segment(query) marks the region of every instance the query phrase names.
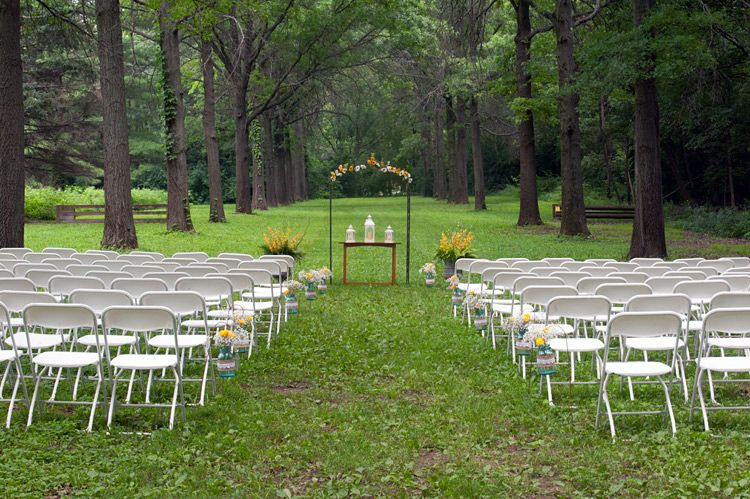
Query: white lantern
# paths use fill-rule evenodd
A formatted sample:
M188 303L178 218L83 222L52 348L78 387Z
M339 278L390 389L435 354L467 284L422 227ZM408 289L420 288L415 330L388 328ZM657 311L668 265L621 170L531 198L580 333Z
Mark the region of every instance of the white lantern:
M350 225L346 232L346 242L355 242L355 229Z
M385 241L386 243L390 243L394 242L394 232L391 227L390 224L385 231Z
M375 243L375 225L370 215L369 214L364 224L365 233L364 240L367 243Z

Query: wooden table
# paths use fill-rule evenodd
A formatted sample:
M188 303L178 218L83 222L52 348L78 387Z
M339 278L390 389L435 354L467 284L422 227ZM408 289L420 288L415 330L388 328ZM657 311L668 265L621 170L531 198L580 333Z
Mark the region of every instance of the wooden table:
M379 285L395 285L396 281L396 245L402 244L398 242L374 242L370 243L366 242L338 242L343 245L343 285L350 285L372 284ZM392 248L392 277L391 282L347 282L347 249L353 247L388 247Z

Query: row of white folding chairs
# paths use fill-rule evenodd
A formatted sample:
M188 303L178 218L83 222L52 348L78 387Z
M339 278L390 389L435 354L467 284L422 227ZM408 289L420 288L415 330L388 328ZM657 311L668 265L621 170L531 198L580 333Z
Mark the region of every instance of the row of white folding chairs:
M122 254L109 250L99 250L91 249L83 253L71 248L59 248L50 247L42 249L40 253L55 255L62 258L69 258L74 255L89 254L100 255L107 259L116 259L133 255L150 256L153 261L161 261L169 257L159 252L145 251L140 251L136 250L126 254ZM11 257L18 259L28 259L30 254L34 254L34 251L28 248L0 248L0 258ZM178 252L173 254L170 258L184 258L196 261L205 261L210 258L208 254L204 252L192 251L194 252ZM224 258L238 259L242 261L253 260L252 255L241 253L221 253L217 257Z

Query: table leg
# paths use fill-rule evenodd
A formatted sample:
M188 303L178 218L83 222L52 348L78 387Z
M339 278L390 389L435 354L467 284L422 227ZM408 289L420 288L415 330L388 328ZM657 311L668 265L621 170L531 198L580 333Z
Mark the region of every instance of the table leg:
M393 245L392 252L392 280L391 285L395 285L396 281L396 247L397 246Z
M343 285L347 285L347 248L345 244L344 246L343 259Z

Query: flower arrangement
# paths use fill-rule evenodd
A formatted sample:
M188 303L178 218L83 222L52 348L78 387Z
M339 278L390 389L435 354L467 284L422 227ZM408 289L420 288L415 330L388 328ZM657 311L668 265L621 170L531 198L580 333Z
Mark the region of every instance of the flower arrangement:
M253 318L252 314L235 314L232 326L232 332L235 336L233 345L238 353L249 353L250 347L250 335L253 325Z
M438 259L456 262L459 258L470 258L475 256L471 244L474 235L467 229L459 230L458 227L446 235L445 231L441 235L441 240L435 256Z
M298 280L304 284L317 284L321 280L319 270L303 270L298 273Z
M436 270L435 264L431 262L426 262L419 270L420 273L424 273L428 275L431 274L435 274Z
M223 329L216 332L213 337L213 341L215 345L221 348L227 348L231 347L234 343L236 339L236 334L231 331L227 329Z
M300 232L291 238L291 229L287 229L284 233L281 229L273 229L269 226L264 234L264 242L260 247L264 254L287 255L292 256L295 260L299 260L304 256L304 252L300 250L299 246L303 236Z
M406 180L410 183L412 183L413 179L410 173L406 170L399 168L390 165L390 162L386 163L382 161L378 162L375 158L373 153L367 161L365 165L351 165L347 163L339 165L337 169L331 172L331 181L334 182L340 177L348 173L364 170L369 166L374 166L381 172L393 173Z
M283 283L284 290L284 294L287 298L290 294L293 295L297 293L301 293L305 289L305 285L301 282L296 280L288 280Z
M531 355L532 347L532 343L524 339L526 333L531 323L532 313L524 313L519 316L512 316L505 320L502 327L508 332L509 336L515 332L516 333L515 348L516 355L523 356L527 356Z
M531 324L527 329L522 339L529 344L537 346L537 367L539 375L550 375L555 373L555 358L554 353L549 345L549 340L564 334L563 329L557 325Z
M320 278L320 281L323 281L332 278L333 275L331 270L326 267L317 270Z
M476 310L483 309L483 305L479 294L472 290L467 293L464 299L463 303L466 308L470 310Z
M452 290L452 295L451 299L453 307L460 307L463 303L462 293L458 285L459 281L459 277L454 274L450 278L446 279L447 284L447 288Z

